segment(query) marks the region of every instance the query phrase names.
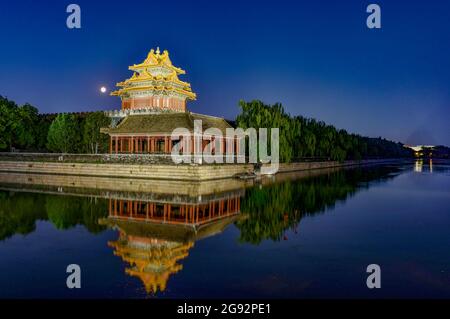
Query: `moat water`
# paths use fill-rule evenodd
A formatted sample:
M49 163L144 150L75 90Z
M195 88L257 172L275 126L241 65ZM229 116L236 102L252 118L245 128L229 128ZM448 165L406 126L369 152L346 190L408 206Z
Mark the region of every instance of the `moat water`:
M208 187L196 193L181 195L176 183L171 186L174 192L153 192L152 188L118 191L79 189L53 184L40 185L28 177L29 183L13 183L6 174L0 184L0 298L275 298L450 298L450 162L425 160L400 164L325 171L301 177L293 174L265 180L208 194ZM368 289L366 268L371 263L381 267L381 289ZM68 264L78 264L81 269L81 289L67 289ZM214 181L218 185L227 181Z

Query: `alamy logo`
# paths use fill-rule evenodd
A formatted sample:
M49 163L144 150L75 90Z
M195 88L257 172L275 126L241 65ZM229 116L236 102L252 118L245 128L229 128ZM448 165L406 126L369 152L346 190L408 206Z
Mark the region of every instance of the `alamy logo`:
M75 29L73 28L80 29L81 27L81 9L79 5L77 4L69 4L66 9L66 12L71 14L67 17L66 24L69 29Z
M375 264L371 264L367 266L366 272L370 274L366 280L366 284L369 289L380 288L381 288L381 269L379 265Z
M77 288L77 289L81 288L81 269L79 265L75 264L71 264L67 266L66 271L66 272L71 274L67 277L66 283L67 287L67 288L72 289Z
M381 9L379 5L377 4L371 4L367 6L366 12L371 14L367 17L366 24L369 29L380 29L381 27Z
M241 128L226 128L225 136L220 129L212 127L202 131L202 120L195 120L193 132L186 128L177 128L172 132L171 137L172 141L180 141L172 147L171 154L173 162L177 164L182 163L194 163L198 164L209 163L241 163L266 164L261 167L261 174L274 174L278 171L279 165L279 128L270 128L270 144L268 141L268 128L259 128L258 131L254 128L249 128L245 130ZM248 151L248 159L246 155Z

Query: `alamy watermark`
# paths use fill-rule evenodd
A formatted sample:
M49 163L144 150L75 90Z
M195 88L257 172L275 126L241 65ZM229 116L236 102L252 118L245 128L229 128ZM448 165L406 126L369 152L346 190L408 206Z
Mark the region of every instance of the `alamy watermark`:
M69 264L66 269L66 273L67 273L71 274L67 277L66 282L66 284L67 288L72 289L76 288L79 289L81 288L81 269L79 265L75 264Z
M206 164L217 163L242 163L265 164L261 166L261 174L275 174L279 168L279 128L270 128L270 144L268 141L268 128L259 128L258 131L254 128L243 129L241 128L226 128L225 137L222 130L212 127L202 131L202 120L195 120L193 132L186 128L177 128L171 133L171 141L179 141L171 148L171 155L173 162L177 164L184 163ZM246 155L248 151L248 158Z
M366 24L369 29L380 29L381 27L381 9L379 5L377 4L369 4L366 9L366 12L371 14L367 17L366 22Z
M70 13L67 18L66 20L66 24L67 28L72 29L80 29L81 27L81 9L79 5L77 4L69 4L66 9L66 13Z
M379 288L377 289L381 288L381 267L377 264L371 264L367 266L366 271L366 272L370 274L367 278L366 283L366 284L369 289Z

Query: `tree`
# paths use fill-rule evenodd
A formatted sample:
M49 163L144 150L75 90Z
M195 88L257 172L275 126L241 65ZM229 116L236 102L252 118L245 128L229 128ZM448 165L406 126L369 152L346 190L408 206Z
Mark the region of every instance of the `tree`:
M76 116L72 114L64 114L59 114L51 124L49 128L47 139L47 146L50 151L68 153L77 151L77 148L79 140L80 132L78 128L78 122Z
M30 193L0 191L0 240L3 240L17 234L21 234L25 235L34 231L36 227L36 220L45 220L46 216L45 212L42 208L42 195L38 195Z
M55 119L56 115L50 114L52 115L45 114L47 115L39 115L39 118L36 126L35 141L35 149L39 151L48 151L47 146L47 142L48 132L51 124L54 119Z
M10 150L12 146L14 134L14 131L17 125L16 114L17 105L13 102L4 97L0 96L0 150Z
M15 128L15 143L18 148L27 149L31 149L35 148L35 139L38 122L38 110L33 106L29 104L24 105L19 107L16 112L17 116L16 117L17 122Z
M13 147L23 149L35 149L35 137L38 120L38 109L28 103L19 107L16 103L0 96L0 150L11 150Z
M90 153L97 154L101 149L104 153L107 149L108 141L108 135L100 133L100 128L109 126L111 120L102 112L94 112L88 114L84 121L83 136L83 146L84 150Z

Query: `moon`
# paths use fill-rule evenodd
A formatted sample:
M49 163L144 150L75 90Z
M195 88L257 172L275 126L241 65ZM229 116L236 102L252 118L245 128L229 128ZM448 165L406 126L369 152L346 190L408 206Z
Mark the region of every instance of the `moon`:
M108 89L104 86L103 85L100 89L101 94L102 93L105 93L107 90Z

